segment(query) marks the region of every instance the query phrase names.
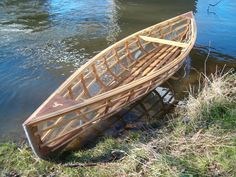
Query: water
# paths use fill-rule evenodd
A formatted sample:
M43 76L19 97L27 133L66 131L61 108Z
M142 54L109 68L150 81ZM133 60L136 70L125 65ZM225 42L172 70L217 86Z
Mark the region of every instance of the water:
M172 17L191 10L194 11L198 28L198 36L196 44L187 61L187 77L179 83L173 83L175 90L181 91L191 83L197 82L197 73L189 68L193 67L203 72L203 64L210 48L210 56L207 62L207 72L214 72L216 65L221 66L236 67L236 25L235 21L236 13L236 1L228 0L223 0L216 6L212 7L208 10L208 4L213 4L217 2L216 0L130 0L36 0L1 0L0 5L0 139L7 137L15 138L24 137L23 131L21 125L26 118L76 69L97 53L111 44L136 31Z

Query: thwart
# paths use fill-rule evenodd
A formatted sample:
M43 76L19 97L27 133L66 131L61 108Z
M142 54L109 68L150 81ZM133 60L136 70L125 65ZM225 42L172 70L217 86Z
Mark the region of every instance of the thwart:
M127 106L144 96L173 75L182 65L194 45L196 38L196 24L192 12L188 12L152 26L131 35L114 44L102 51L82 66L73 74L23 123L24 129L30 144L33 150L37 156L44 158L57 150L61 149L77 138L90 127L100 121L108 118Z

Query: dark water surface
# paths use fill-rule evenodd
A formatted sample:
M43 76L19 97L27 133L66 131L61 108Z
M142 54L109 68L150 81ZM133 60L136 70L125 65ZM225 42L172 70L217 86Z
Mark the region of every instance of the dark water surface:
M203 71L203 65L209 49L211 50L210 56L207 62L207 72L213 72L216 65L222 66L225 64L229 67L236 67L236 1L230 0L222 0L218 5L208 8L208 4L215 4L217 0L101 0L1 0L0 3L0 140L4 137L23 137L22 123L58 86L82 64L97 53L111 44L136 31L185 12L190 11L194 11L198 28L198 36L196 44L187 61L188 68L193 67L200 71ZM187 87L189 83L195 83L197 80L196 72L189 69L187 78L179 83L174 84L175 89L180 91Z

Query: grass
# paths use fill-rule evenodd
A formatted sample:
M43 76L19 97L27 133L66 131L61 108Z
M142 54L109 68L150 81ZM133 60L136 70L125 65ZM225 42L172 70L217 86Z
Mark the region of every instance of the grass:
M101 176L176 176L180 177L203 176L236 176L236 78L236 74L227 74L220 77L212 76L211 80L206 77L202 89L196 93L191 89L188 97L182 104L177 106L174 114L167 117L167 121L163 124L161 128L144 132L131 132L124 138L106 138L102 140L93 148L86 150L73 152L69 154L62 154L50 162L41 160L35 157L27 145L17 145L13 143L5 143L0 146L0 176ZM67 167L62 164L82 164L83 167ZM91 164L91 166L83 166L83 164Z

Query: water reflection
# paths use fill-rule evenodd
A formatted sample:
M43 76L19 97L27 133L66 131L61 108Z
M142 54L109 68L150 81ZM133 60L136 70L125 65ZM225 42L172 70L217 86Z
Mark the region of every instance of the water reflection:
M27 32L42 30L49 28L50 26L49 14L46 7L45 2L47 1L41 1L21 0L15 1L17 0L3 0L0 4L1 12L0 10L1 23L0 21L1 26L0 30L3 31L15 31L24 30Z
M137 31L167 19L175 16L179 14L184 13L188 11L196 11L196 2L198 1L190 0L179 0L175 1L165 0L149 0L145 1L141 0L120 0L120 11L119 9L120 17L119 24L120 24L122 31L120 38L122 38L128 34L131 34Z
M202 0L197 2L197 12L195 15L197 23L198 29L198 34L197 43L203 45L207 47L210 41L211 47L216 54L221 54L214 57L221 60L235 60L236 56L236 43L234 42L236 39L236 33L235 35L236 27L235 19L236 13L236 1L226 0L222 1L222 2L215 6L210 8L211 12L215 13L209 13L208 8L209 4L214 4L218 1L208 0L204 1ZM221 57L222 55L227 57Z

